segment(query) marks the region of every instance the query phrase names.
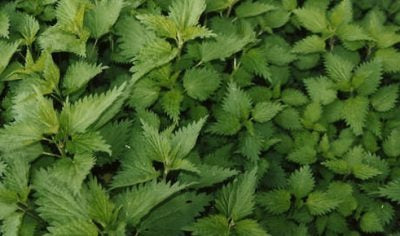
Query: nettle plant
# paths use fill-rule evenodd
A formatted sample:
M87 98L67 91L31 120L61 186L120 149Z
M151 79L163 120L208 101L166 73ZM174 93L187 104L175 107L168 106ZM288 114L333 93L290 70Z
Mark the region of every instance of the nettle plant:
M400 205L400 109L398 105L400 61L400 2L395 0L305 0L28 0L0 2L0 235L31 235L150 235L252 236L275 235L399 235Z

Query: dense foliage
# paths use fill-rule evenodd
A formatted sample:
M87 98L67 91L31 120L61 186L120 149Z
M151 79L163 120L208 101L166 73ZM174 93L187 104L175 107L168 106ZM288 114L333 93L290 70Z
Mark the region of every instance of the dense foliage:
M161 236L198 235L210 236L321 235L400 235L400 107L398 103L400 73L400 1L396 0L126 0L16 0L0 2L0 233L6 236L52 235L79 236L105 235L116 236L130 235Z

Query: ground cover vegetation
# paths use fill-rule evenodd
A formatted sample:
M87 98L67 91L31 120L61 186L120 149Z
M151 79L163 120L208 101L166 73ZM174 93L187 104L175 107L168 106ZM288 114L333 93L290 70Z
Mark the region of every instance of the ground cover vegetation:
M16 0L0 2L0 234L7 236L53 235L78 236L106 235L113 236L133 235L158 236L201 235L207 236L328 235L400 235L400 108L398 104L400 73L400 1L394 0L144 0Z

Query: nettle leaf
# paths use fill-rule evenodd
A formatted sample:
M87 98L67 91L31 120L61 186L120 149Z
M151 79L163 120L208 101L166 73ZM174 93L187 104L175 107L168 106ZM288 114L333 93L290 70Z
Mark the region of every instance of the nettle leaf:
M235 84L231 82L228 86L228 89L227 94L223 101L222 109L227 112L231 114L232 116L243 119L247 119L250 113L252 102L249 96Z
M157 182L153 181L148 183L140 185L118 195L116 201L118 204L122 206L122 214L129 224L136 225L140 222L141 219L145 216L155 207L173 194L180 191L187 186L176 184L172 184L164 182Z
M61 128L65 132L70 134L83 132L99 118L116 100L122 93L125 87L125 83L121 86L113 89L103 94L84 97L83 99L79 100L73 104L68 103L70 102L65 103L60 115L60 124Z
M270 69L268 68L268 64L267 59L265 56L265 50L261 48L257 48L255 49L253 48L246 52L241 58L241 62L246 70L247 70L253 73L258 76L261 76L262 78L270 80Z
M383 145L383 150L386 155L390 157L396 157L400 155L400 151L398 147L398 144L400 140L400 130L398 129L393 129L390 133L388 137L384 141L382 147Z
M276 116L282 109L283 111L283 107L280 103L266 102L260 102L262 103L257 103L254 107L252 111L252 116L256 122L266 122L270 120Z
M304 27L312 32L316 33L320 33L326 31L328 24L325 14L321 9L308 7L310 8L302 8L294 10L294 13L303 27Z
M69 66L64 77L63 82L63 87L65 91L66 94L70 94L76 92L80 89L84 87L87 83L97 75L101 73L104 69L108 68L109 67L105 67L100 64L99 65L91 64L85 61L78 61Z
M342 0L341 2L334 7L330 14L329 19L332 24L337 27L337 26L341 26L341 25L350 23L352 20L353 13L352 10L352 4L350 0Z
M384 72L392 73L400 71L400 68L399 63L397 59L400 55L400 54L396 49L392 48L388 48L384 49L380 49L376 51L375 56L374 58L380 62L382 63L383 68Z
M169 11L170 11L169 16L176 24L178 28L183 29L188 27L197 25L200 17L206 8L206 4L204 0L174 0L170 6Z
M380 82L382 78L382 64L376 60L372 60L372 61L367 62L360 65L356 70L353 76L353 82L357 87L357 91L360 95L364 95L365 96L370 95L377 91L378 88L380 84Z
M0 40L0 51L2 52L2 56L0 60L0 74L2 73L9 63L11 58L15 52L16 52L19 45L19 43L8 43L2 40Z
M326 105L333 102L337 97L337 91L336 91L334 83L327 78L325 77L320 77L316 78L311 78L304 80L305 85L307 89L307 91L312 100L316 102L320 102L321 104Z
M91 34L94 38L98 39L105 34L109 32L110 28L114 25L118 18L124 2L123 0L102 0L100 1L96 1L94 5L90 10L85 13L85 24L88 28Z
M178 53L178 49L171 46L167 41L160 39L155 39L145 45L133 59L135 65L130 69L134 74L132 79L136 80L140 78L152 70L166 64L172 60L176 57Z
M219 34L214 39L206 41L201 44L200 49L201 60L203 63L218 59L223 60L240 51L248 44L255 40L255 35L248 25L245 25L243 30L244 32L239 33Z
M255 204L254 199L254 195L256 183L256 176L257 170L253 168L253 170L243 175L238 179L222 188L217 197L216 204L217 209L227 217L232 219L236 221L241 219L247 216L252 213Z
M71 141L67 141L66 147L70 152L74 153L95 152L99 151L109 153L107 154L111 155L111 149L110 145L107 144L103 138L99 133L100 132L92 132L88 133L80 134L75 134L71 136Z
M21 13L16 15L16 18L13 18L14 24L15 22L14 29L24 38L23 43L26 45L32 45L35 40L36 40L36 36L39 31L40 27L39 22L32 16L28 14L25 14Z
M203 165L196 165L198 172L194 174L192 173L188 173L182 172L180 176L179 175L181 182L191 184L192 187L200 188L207 187L211 186L217 183L219 183L229 178L238 174L237 170L234 170L213 165L201 164Z
M156 37L154 32L146 30L145 26L141 24L135 17L127 16L122 16L118 21L115 26L115 33L119 36L117 42L119 49L118 55L120 56L123 61L127 62L136 56L136 55L142 48L145 44L152 41ZM136 42L133 44L130 42Z
M9 32L10 22L9 18L7 14L3 12L0 12L0 37L7 38L9 37Z
M295 43L294 47L292 48L292 52L296 53L307 54L312 53L325 52L325 41L320 37L316 35L311 35Z
M195 221L195 217L199 215L200 213L209 202L211 200L210 197L204 194L196 194L192 192L188 192L174 197L168 200L161 205L155 208L149 215L145 217L139 228L139 232L142 232L143 235L155 235L160 234L169 236L182 235L182 229L190 225Z
M300 199L306 196L314 189L315 185L315 181L311 170L309 166L304 166L299 169L295 172L290 175L288 182L290 191L296 196L296 198Z
M183 85L185 89L189 96L200 101L204 101L218 88L221 80L219 75L216 71L204 68L199 69L193 69L186 71L186 72L183 78Z
M235 233L240 236L266 236L270 235L265 232L265 231L257 221L249 219L244 219L246 220L242 220L236 223L235 228Z
M177 89L173 89L163 94L161 98L161 105L164 111L172 120L177 121L179 120L179 116L181 111L181 104L184 98L182 91Z
M387 198L398 203L400 203L400 179L395 179L384 186L379 188L379 192L378 192L380 196Z
M329 53L330 54L326 54L325 59L325 66L330 79L339 82L349 81L351 78L352 74L352 70L354 66L351 62L337 55Z
M191 230L193 235L201 236L205 235L216 236L228 236L229 234L229 222L227 218L225 216L221 215L212 215L210 216L201 218L198 220L196 222L190 230Z
M398 85L388 85L390 86L381 87L371 98L371 104L374 109L380 112L385 112L390 110L395 107L396 102L398 97L399 87Z
M83 57L86 56L86 41L88 37L88 34L83 36L85 38L79 39L74 34L63 31L55 27L50 27L45 31L41 34L38 40L40 46L43 50L47 50L53 52L71 52Z
M313 192L308 195L308 197L306 203L311 215L315 215L317 216L326 214L330 212L335 209L339 205L340 201L331 197L331 196L324 192Z
M7 152L29 146L38 142L42 139L43 132L42 132L41 128L26 122L15 123L10 125L6 125L4 128L0 129L0 148L2 152Z
M351 128L356 135L359 135L363 133L363 129L365 126L366 117L368 112L369 106L369 102L367 98L361 96L357 96L346 100L344 104L342 116L343 116L346 122Z
M245 1L235 8L236 15L241 18L250 17L256 16L275 9L275 8L277 8L272 5L257 2Z
M264 207L267 211L273 214L280 214L285 212L288 211L291 205L291 195L289 191L285 190L275 190L263 194L259 197L258 201L260 205Z

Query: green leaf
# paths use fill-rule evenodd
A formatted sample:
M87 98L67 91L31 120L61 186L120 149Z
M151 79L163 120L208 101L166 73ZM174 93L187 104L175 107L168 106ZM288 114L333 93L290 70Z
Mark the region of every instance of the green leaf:
M371 104L374 109L380 112L385 112L390 110L394 108L396 104L398 96L399 89L399 85L389 85L387 86L381 87L371 98Z
M240 18L251 17L256 16L275 9L276 8L272 5L264 3L256 2L246 1L244 2L235 8L236 16Z
M28 146L38 142L42 139L42 134L43 136L42 130L38 127L27 122L22 123L21 122L10 125L7 125L0 129L0 149L2 152L6 152L14 150Z
M392 73L400 71L400 63L398 60L400 54L396 49L392 48L388 48L384 49L380 49L376 51L375 56L374 58L378 61L382 63L383 68L384 72Z
M66 222L80 221L84 222L90 219L86 211L86 205L79 195L76 195L69 189L58 179L54 177L46 171L42 170L36 173L34 181L34 188L36 191L37 203L39 207L37 209L41 217L47 221L52 222L56 222L62 224Z
M169 91L165 92L161 98L161 105L164 111L172 120L177 121L179 120L179 116L181 111L181 105L184 99L183 91L177 89L173 89Z
M9 37L9 32L10 22L9 18L7 14L3 12L0 12L0 37L7 38Z
M124 0L102 0L100 1L96 1L94 5L90 10L86 12L85 17L85 24L88 28L91 34L94 38L98 39L110 31L110 29L118 19L120 12L123 7Z
M85 9L87 8L87 1L71 0L61 0L57 6L56 10L57 24L60 28L66 31L71 33L78 34L83 30L84 16Z
M262 225L258 224L255 220L247 219L246 219L238 222L236 224L234 229L236 234L239 236L269 236L269 234L267 234L261 226Z
M23 217L23 213L14 212L3 220L0 231L4 236L15 236L19 235L19 231L21 227Z
M115 33L119 36L117 40L118 47L119 49L118 54L124 62L128 62L137 55L146 43L153 41L156 35L151 31L146 30L144 26L134 17L130 16L122 16L118 21L115 26ZM135 42L134 44L130 42Z
M221 80L219 75L216 71L204 68L198 69L194 68L186 71L183 80L183 85L187 94L191 97L200 101L204 101L218 88Z
M311 123L311 124L316 122L319 120L320 120L322 113L322 109L321 104L317 102L313 102L306 106L303 115L305 124L306 123Z
M176 38L178 33L178 29L174 21L171 20L171 19L164 16L148 14L137 15L137 19L149 29L154 31L159 35L165 37L174 39Z
M338 37L342 40L352 42L362 41L366 40L367 41L371 41L372 39L362 27L358 25L349 23L349 24L342 25L338 28L336 33Z
M212 165L203 164L199 165L196 165L197 169L198 169L198 173L190 173L182 172L179 177L181 182L191 184L191 187L200 188L208 187L221 182L229 178L238 174L237 170L232 170L227 168L223 168L218 166Z
M390 157L396 157L400 155L400 150L398 145L400 141L400 129L393 129L390 133L388 137L384 141L382 145L383 146L383 150L386 155Z
M291 205L291 197L290 192L286 190L280 189L281 190L276 190L261 194L259 197L258 201L261 206L262 206L269 212L276 215L281 214L289 210L289 209Z
M367 98L361 96L357 96L357 97L350 98L345 101L342 113L342 115L346 122L351 128L356 135L361 135L363 132L363 128L365 127L367 115L369 107L369 102Z
M276 116L274 121L280 126L285 129L290 130L299 130L303 127L300 121L300 117L299 112L295 109L291 107L288 107L282 111Z
M64 158L57 161L52 168L49 169L48 172L49 177L57 180L63 184L62 186L70 190L75 194L80 191L84 180L90 172L93 167L95 163L95 159L91 154L87 153L74 154L73 160L69 158Z
M173 197L151 211L149 215L144 218L139 227L140 234L147 236L154 236L158 235L171 236L182 235L182 229L190 225L195 221L195 217L199 216L211 199L210 197L204 194L196 194L192 192L188 192L183 194Z
M98 182L95 178L90 178L86 188L84 190L83 194L86 199L88 203L88 211L90 218L94 220L100 224L104 227L110 226L116 218L115 210L116 210L115 204L111 200L108 193L103 188Z
M110 90L103 94L87 96L71 105L68 101L65 103L60 115L60 124L61 128L65 133L72 134L77 133L84 132L110 107L117 99L122 93L125 87L125 83L119 87Z
M111 188L117 188L130 186L149 181L155 179L160 175L159 172L155 170L152 164L151 160L147 159L144 153L138 153L142 155L138 155L134 152L127 152L126 157L122 161L122 169L117 172L113 177L111 184Z
M300 199L306 196L314 189L315 185L315 181L311 170L309 166L304 166L292 173L288 181L290 191L296 196L296 198Z
M146 108L150 106L158 99L160 91L160 88L157 83L152 80L145 78L143 78L143 79L137 82L134 86L129 102L130 105L136 108Z
M273 118L282 110L283 110L283 106L279 103L273 102L261 102L256 104L252 111L252 117L253 117L255 121L263 123L269 121Z
M338 27L338 26L342 26L343 24L347 24L351 22L353 13L352 12L352 4L350 0L342 0L340 3L335 6L331 12L329 19L333 26Z
M322 192L314 192L309 194L307 200L306 199L306 204L309 210L311 215L317 216L324 215L330 212L335 209L339 204L341 202L331 197L326 193Z
M111 149L110 145L108 145L100 134L99 132L87 132L89 133L77 134L73 134L71 137L71 141L67 141L66 147L68 151L69 151L73 153L96 152L100 151L108 153L111 157Z
M350 80L352 76L353 63L345 59L340 56L330 53L326 54L324 64L330 79L334 81L341 82L345 82Z
M317 8L313 8L309 7L311 8L302 8L294 10L294 13L301 24L304 27L312 32L317 33L325 32L328 26L328 22L325 15L323 11Z
M249 96L234 83L229 83L228 88L227 94L223 100L222 109L226 112L227 112L233 116L242 119L247 119L250 113L252 102Z
M77 38L74 34L63 31L56 27L47 28L39 37L38 40L41 49L46 50L50 52L69 52L77 54L79 56L86 57L86 42L89 35L84 35L82 39Z
M321 104L326 105L332 103L337 97L337 91L335 90L334 83L331 81L326 77L319 77L317 78L311 78L304 80L305 85L308 93L312 100L316 102L320 102Z
M228 35L219 35L213 40L203 42L200 47L201 60L203 63L218 59L223 60L228 57L240 51L248 44L254 41L254 36L255 38L254 32L250 31L251 32L244 32L243 35L234 34Z
M311 164L317 161L317 153L314 147L309 145L306 145L295 149L291 152L289 154L287 157L287 159L293 162L303 165Z
M185 158L194 147L195 145L201 129L206 121L206 117L205 117L195 122L194 122L180 129L173 134L171 138L171 145L172 147L171 152L172 157L173 155L173 160L176 160Z
M97 162L98 165L102 165L104 162L112 161L119 158L128 150L127 146L129 142L129 138L131 137L131 122L127 121L122 121L116 122L111 123L111 122L102 127L100 131L101 136L104 138L106 144L110 145L112 156L112 158L106 158L106 160L102 159L103 158L98 157Z
M122 206L122 216L126 219L129 224L136 225L140 222L142 218L148 214L152 209L165 200L173 194L185 188L186 186L176 183L172 185L168 183L162 182L158 182L153 181L148 183L140 185L118 195L116 199L117 203Z
M325 52L325 41L320 37L316 35L311 35L295 43L294 47L292 48L292 52L296 53L305 54L323 52Z
M59 128L59 124L58 115L53 106L53 101L49 99L45 98L37 91L34 95L24 101L20 102L14 106L15 120L18 122L24 123L28 121L31 122L31 125L36 127L41 130L42 133L51 134L57 133Z
M2 56L0 60L0 74L2 73L9 63L14 53L16 52L19 45L19 43L17 42L10 44L12 43L8 43L2 40L0 40L0 51L2 52Z
M380 82L382 78L382 64L376 60L372 60L372 61L367 62L360 65L356 70L353 76L352 83L357 87L357 91L360 95L364 95L365 96L370 95L377 91L378 88L380 84Z
M384 197L400 204L400 178L396 178L398 179L395 179L384 186L383 187L379 187L379 191L378 192L380 196Z
M217 196L216 203L216 208L227 217L231 218L235 221L242 219L252 213L255 204L254 199L254 195L256 184L256 176L257 170L253 169L243 175L239 178L227 185L223 187Z
M44 235L46 236L56 236L75 235L96 236L98 235L98 231L96 225L88 221L71 220L66 223L59 224L55 226L48 227L47 230L50 232L47 234Z
M192 233L192 235L201 236L229 236L229 223L227 218L222 215L212 215L207 217L201 218L195 223L191 229Z
M304 105L309 101L306 95L301 91L297 89L296 89L289 88L282 91L281 98L284 103L288 105L295 106L300 106Z
M206 5L205 0L174 0L170 6L169 11L170 11L169 16L175 23L178 27L180 29L184 29L188 27L197 25L200 17L203 12L205 11L206 7Z
M35 40L36 40L36 36L39 31L40 27L39 23L32 15L20 13L14 18L13 19L15 25L13 25L14 30L18 32L23 38L23 43L26 45L32 45Z
M245 52L243 56L241 58L241 62L244 68L258 76L259 76L265 79L270 79L270 69L268 68L268 64L264 49L260 48L254 48Z
M371 233L384 232L384 229L382 224L380 220L378 215L373 212L366 212L362 217L360 222L360 226L362 231L367 233Z
M173 47L166 41L162 39L155 39L150 42L144 45L140 50L138 54L134 57L133 62L134 60L134 66L130 69L134 74L132 78L135 81L143 76L152 70L166 64L175 58L178 54L178 49Z
M102 72L102 70L106 69L108 67L104 67L100 64L98 65L89 63L81 60L74 63L69 66L64 77L63 82L63 87L67 95L76 92L85 86L89 81Z
M237 133L241 128L242 127L240 121L240 119L231 115L226 113L222 113L217 116L217 122L211 124L208 130L212 133L220 135L233 135Z

